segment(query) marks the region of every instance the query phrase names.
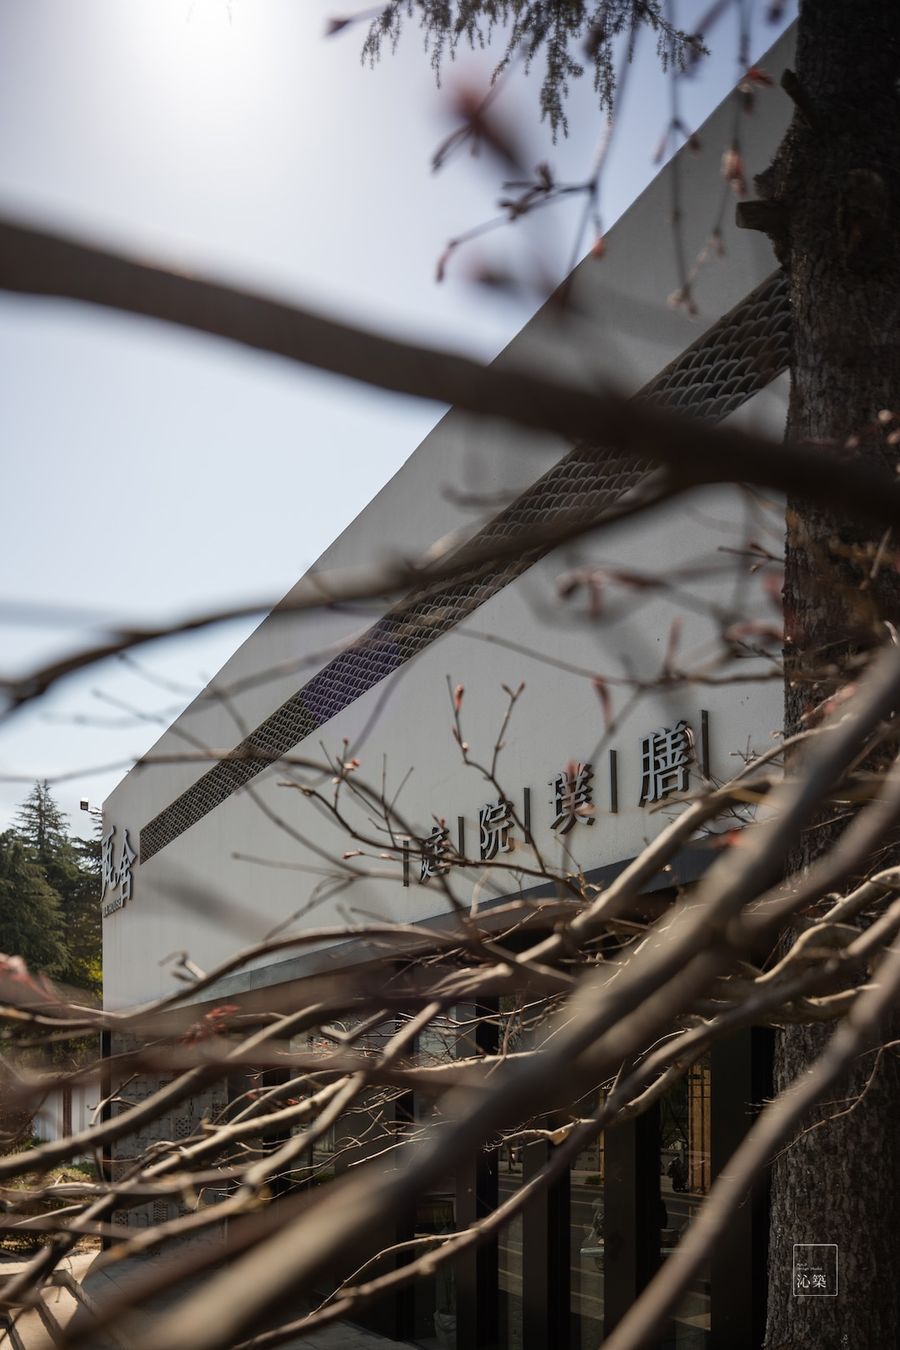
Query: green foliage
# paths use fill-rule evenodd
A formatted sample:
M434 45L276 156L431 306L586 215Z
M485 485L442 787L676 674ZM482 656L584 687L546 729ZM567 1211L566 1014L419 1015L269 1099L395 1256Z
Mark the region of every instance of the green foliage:
M22 957L30 969L44 972L57 977L64 977L69 961L59 895L49 883L42 868L28 844L11 832L0 835L0 949L7 955Z
M546 62L540 93L542 115L549 120L554 134L568 129L564 108L571 80L583 77L585 58L593 66L593 84L602 109L611 111L616 91L613 43L624 34L630 59L636 30L645 25L656 35L658 53L664 70L672 63L682 67L703 48L697 38L674 27L665 16L664 0L389 0L369 28L362 57L373 65L386 48L396 49L405 20L415 20L424 31L426 47L439 80L444 57L452 56L461 41L473 48L485 48L499 28L503 30L504 52L494 73L494 79L519 55L528 71L541 54Z
M15 829L0 839L0 846L5 841L7 869L14 868L7 880L4 900L0 900L0 949L10 955L21 955L31 968L40 969L70 984L99 993L101 984L100 846L100 839L86 841L68 836L68 821L45 783L36 783L17 814ZM31 934L30 911L41 912L26 884L25 873L29 869L32 882L36 876L42 884L44 897L53 896L47 940L42 947ZM17 863L13 864L13 846L18 845Z
M45 780L36 784L17 812L15 833L30 845L39 861L44 865L68 840L66 828L68 822L51 795L48 784Z
M70 983L101 993L102 987L102 923L100 901L101 877L101 841L98 837L91 840L73 840L70 844L74 857L75 873L68 885L60 890L70 958L69 971L66 977Z
M97 1181L97 1167L91 1162L84 1160L46 1171L23 1172L6 1180L4 1187L12 1191L28 1190L56 1183L77 1182L88 1183ZM20 1229L0 1234L0 1250L7 1259L12 1256L26 1257L50 1243L51 1237L46 1233ZM18 1216L45 1215L65 1206L65 1201L37 1201L19 1200L16 1205L16 1212ZM31 1134L23 1132L18 1138L0 1141L0 1155L10 1152L26 1152L36 1146L39 1141ZM83 1245L90 1246L91 1238Z

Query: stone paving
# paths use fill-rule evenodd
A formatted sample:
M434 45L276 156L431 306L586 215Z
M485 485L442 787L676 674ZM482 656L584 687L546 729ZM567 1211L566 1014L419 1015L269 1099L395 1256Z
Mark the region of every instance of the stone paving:
M0 1350L55 1350L58 1334L74 1316L79 1303L68 1287L58 1285L45 1291L41 1309L25 1310L17 1315L11 1327L0 1321ZM408 1343L394 1341L346 1323L338 1323L285 1343L284 1350L415 1350ZM85 1293L99 1305L104 1299L127 1290L129 1282L143 1273L138 1261L123 1262L122 1266L91 1272L90 1267L96 1258L93 1253L82 1256L74 1256L63 1263L61 1270L80 1284L84 1284ZM99 1336L91 1343L91 1350L127 1350L128 1337L114 1339ZM1 1261L0 1277L9 1277L21 1269L24 1263Z

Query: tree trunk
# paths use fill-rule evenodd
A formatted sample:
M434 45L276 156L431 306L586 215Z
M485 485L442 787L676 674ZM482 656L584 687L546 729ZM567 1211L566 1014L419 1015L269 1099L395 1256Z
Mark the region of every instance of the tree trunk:
M893 467L900 459L900 446L890 446L888 436L900 424L878 414L900 406L900 8L888 0L804 0L800 13L794 121L772 166L756 183L761 195L782 205L785 233L774 243L788 274L793 316L792 384L787 437L836 443L848 454L879 458ZM877 1063L874 1054L863 1058L838 1094L851 1100L822 1104L816 1119L827 1122L796 1139L773 1166L766 1350L862 1350L900 1346L900 1070L895 1049L880 1054L871 1087L849 1114L835 1115L858 1098ZM788 503L785 589L785 733L815 721L815 709L850 681L866 651L890 637L886 622L899 623L897 546L832 513L793 500ZM791 1270L794 1243L838 1244L838 1296L797 1297ZM800 1075L831 1033L826 1027L787 1028L776 1037L775 1087L780 1091ZM800 869L822 853L844 824L837 806L802 838L793 866Z

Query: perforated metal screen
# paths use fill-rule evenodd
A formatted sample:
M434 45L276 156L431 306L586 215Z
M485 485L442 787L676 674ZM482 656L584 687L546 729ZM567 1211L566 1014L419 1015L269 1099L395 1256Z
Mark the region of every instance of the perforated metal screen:
M544 556L552 544L534 545L535 534L551 524L578 524L598 518L651 471L652 462L624 454L580 447L572 451L484 527L465 548L481 556L490 547L514 554L506 562L474 565L471 573L446 584L411 593L324 667L233 750L140 830L140 859L145 862L272 763L441 636ZM668 366L635 396L709 421L719 421L737 409L787 368L789 357L790 319L786 286L782 274L776 272Z

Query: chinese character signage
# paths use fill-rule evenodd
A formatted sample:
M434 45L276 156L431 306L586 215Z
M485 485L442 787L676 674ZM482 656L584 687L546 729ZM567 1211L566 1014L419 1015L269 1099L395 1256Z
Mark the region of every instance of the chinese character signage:
M594 818L593 795L593 769L591 764L578 763L569 766L565 772L559 774L552 780L554 817L550 828L563 835L568 833L577 821L587 825L593 824Z
M511 851L510 832L514 823L512 815L512 803L501 799L483 806L479 811L480 855L482 860L492 860L499 854Z
M833 1243L821 1244L793 1244L793 1293L795 1297L836 1297L838 1292L838 1245Z
M431 878L442 874L449 870L450 864L449 856L451 849L448 828L441 822L433 827L431 833L423 842L421 864L420 879L424 884Z
M694 758L694 741L692 729L685 721L679 721L673 729L663 728L652 732L641 740L641 761L642 781L639 805L643 806L660 801L676 791L682 793L688 791L690 766Z
M123 830L121 848L116 862L116 828L112 826L103 837L101 857L101 895L102 913L104 918L125 906L132 896L133 876L133 865L136 855L130 844L127 828Z
M692 726L683 718L672 727L659 727L641 737L630 770L625 770L634 786L627 795L637 808L651 807L670 799L674 801L690 791L692 770L700 769L701 778L709 778L708 714L701 712L699 756ZM549 814L544 822L562 844L571 834L619 812L619 765L625 758L613 748L608 753L608 786L598 788L593 763L573 761L549 780ZM531 788L523 788L521 810L504 797L488 802L478 809L478 859L490 863L515 850L517 825L527 844L532 839ZM434 816L436 823L427 836L404 844L404 885L409 885L409 849L417 850L420 861L419 881L425 883L448 872L455 862L466 856L464 838L465 818L458 819L459 841L458 850L450 841L450 832L444 819Z

